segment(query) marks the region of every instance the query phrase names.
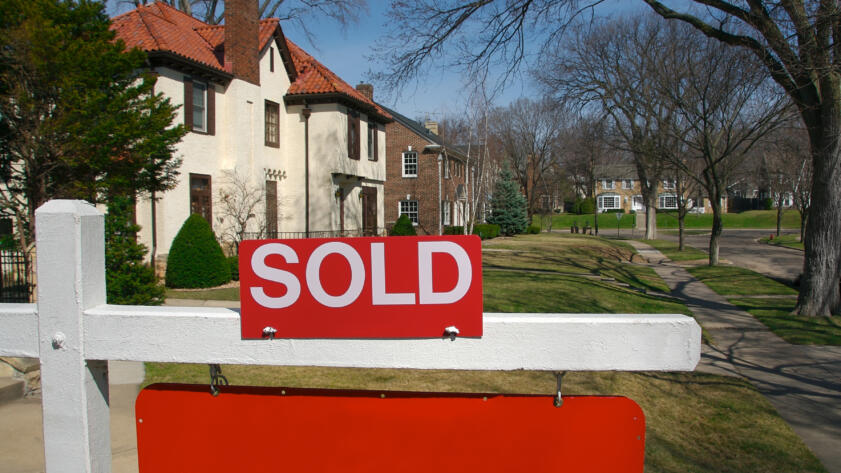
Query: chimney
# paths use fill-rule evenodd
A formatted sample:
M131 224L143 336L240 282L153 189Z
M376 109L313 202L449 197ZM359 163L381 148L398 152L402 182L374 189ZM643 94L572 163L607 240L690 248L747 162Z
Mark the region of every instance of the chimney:
M225 59L226 67L229 63L235 77L257 85L260 85L259 62L259 29L258 6L257 0L226 0L225 5Z
M438 135L438 124L436 121L426 120L424 124L425 128L432 133L436 135Z
M361 83L356 86L357 91L358 91L364 96L368 99L373 102L373 85L366 83Z

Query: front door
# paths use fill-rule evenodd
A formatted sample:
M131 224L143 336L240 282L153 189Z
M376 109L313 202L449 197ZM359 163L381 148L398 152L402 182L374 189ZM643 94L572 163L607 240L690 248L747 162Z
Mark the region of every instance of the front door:
M363 235L368 236L375 236L377 232L377 189L374 187L368 187L362 186L362 217Z

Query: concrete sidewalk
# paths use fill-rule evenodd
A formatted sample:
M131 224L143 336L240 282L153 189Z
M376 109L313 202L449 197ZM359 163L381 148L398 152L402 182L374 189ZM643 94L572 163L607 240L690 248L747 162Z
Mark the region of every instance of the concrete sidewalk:
M41 399L37 397L31 397L0 404L0 469L0 473L40 473L45 471ZM138 473L138 468L134 403L144 376L143 364L139 362L113 362L109 363L110 398L111 408L112 470L115 473Z
M696 279L680 266L670 264L663 254L642 242L628 240L641 255L656 263L651 265L670 287L672 296L682 298L715 344L706 349L702 357L701 371L732 371L749 380L774 406L782 417L813 451L827 469L833 473L841 473L841 347L792 345L779 338L751 315L737 308Z

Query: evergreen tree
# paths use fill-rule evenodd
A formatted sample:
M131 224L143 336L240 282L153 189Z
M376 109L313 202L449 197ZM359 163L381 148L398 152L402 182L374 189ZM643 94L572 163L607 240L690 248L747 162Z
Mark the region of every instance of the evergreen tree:
M186 133L182 125L172 126L177 107L154 90L155 76L146 72L146 54L137 48L126 52L123 41L117 41L102 3L94 1L39 0L2 0L0 4L0 215L13 217L22 224L17 232L22 248L26 249L34 237L34 210L51 198L79 198L95 203L114 195L134 196L139 193L166 190L176 185L180 160L174 156L175 146Z
M524 232L528 224L526 200L519 190L519 185L513 178L511 171L506 167L501 171L491 199L491 216L488 220L488 223L499 225L501 234L509 236Z
M108 205L108 212L105 218L105 228L106 240L105 244L107 303L112 304L151 305L159 305L164 302L165 290L159 282L153 268L144 264L144 258L148 251L146 247L136 241L136 233L140 230L140 226L132 223L131 201L124 197L114 197Z
M410 219L407 214L402 214L395 223L391 231L390 236L416 236L416 231Z

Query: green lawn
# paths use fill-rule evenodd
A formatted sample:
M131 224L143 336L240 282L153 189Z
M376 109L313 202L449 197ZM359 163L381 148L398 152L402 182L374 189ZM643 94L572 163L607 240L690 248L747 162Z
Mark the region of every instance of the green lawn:
M224 288L214 288L202 290L187 290L167 289L166 298L182 299L216 300L225 300L238 301L240 298L239 291L239 287L228 287Z
M806 317L790 315L795 306L796 298L734 298L729 301L753 315L776 334L790 343L809 345L828 345L841 346L841 316L835 316L830 318L822 317Z
M678 246L678 242L667 240L644 240L643 242L653 247L661 252L668 258L673 261L684 261L707 260L708 256L707 253L692 247L688 245L684 245L684 251L679 251Z
M776 228L776 210L769 211L751 211L723 214L722 219L724 228ZM594 222L594 215L560 214L553 217L553 228L558 230L569 229L573 222L577 222L581 228L586 223L592 226ZM712 225L712 213L704 214L688 214L685 219L685 229L710 229ZM662 211L657 213L657 221L658 229L678 229L678 219L675 212L666 212ZM795 210L788 210L783 212L782 228L791 229L799 228L800 224L799 213ZM617 229L617 220L614 214L610 213L599 214L599 223L600 231L607 232ZM619 222L620 228L633 228L635 218L643 218L644 213L637 214L624 214ZM534 223L540 225L539 215L534 217Z
M766 238L761 238L760 241L761 242L773 245L786 247L800 250L804 250L804 244L800 240L799 235L795 234L784 234L778 237L774 237L772 240L770 237Z
M646 414L645 471L650 472L740 472L753 471L824 472L822 466L766 400L749 384L739 379L694 373L599 373L571 372L564 379L565 394L623 395L635 400ZM655 281L656 276L626 263L633 255L627 246L594 238L540 235L485 241L485 261L494 267L484 272L485 311L561 312L686 312L686 308L668 299L648 295L604 281L585 277L594 273L620 275L638 288L662 287L664 283ZM460 392L554 393L555 380L551 373L531 371L499 372L298 367L224 366L222 371L232 384L354 389ZM208 367L203 365L148 363L146 383L173 382L208 383Z
M744 268L733 266L720 265L715 267L701 266L687 269L691 274L708 286L714 291L724 296L743 295L796 295L797 293L794 289L758 273Z

